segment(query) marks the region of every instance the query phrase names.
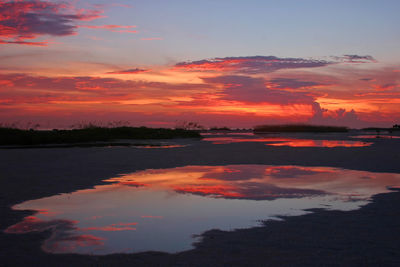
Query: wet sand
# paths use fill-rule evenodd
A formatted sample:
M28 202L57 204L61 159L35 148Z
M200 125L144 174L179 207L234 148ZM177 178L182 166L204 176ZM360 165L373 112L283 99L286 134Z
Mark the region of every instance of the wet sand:
M61 255L45 254L40 248L43 241L51 232L17 235L0 233L0 266L122 266L126 265L141 266L237 266L243 265L268 266L328 266L400 266L400 256L400 192L376 195L371 203L358 210L345 212L319 210L307 215L287 218L283 221L267 221L266 226L228 232L213 230L206 232L202 241L192 250L175 254L153 252L136 254L118 254L105 256ZM210 142L194 140L176 140L178 144L190 144L189 146L166 149L144 149L128 147L61 148L0 150L0 208L1 212L0 229L3 230L9 226L18 222L33 211L20 212L9 209L13 205L28 200L89 188L102 183L102 180L138 170L179 167L189 165L260 164L277 165L324 166L376 172L389 172L400 173L400 140L377 139L372 146L351 148L343 147L326 148L316 147L271 147L258 142L237 143L214 145ZM345 135L337 134L338 138L347 139Z

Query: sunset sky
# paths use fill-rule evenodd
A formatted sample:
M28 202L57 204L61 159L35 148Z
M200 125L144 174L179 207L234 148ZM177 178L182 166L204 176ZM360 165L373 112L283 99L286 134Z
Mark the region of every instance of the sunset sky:
M388 127L400 122L400 1L394 0L248 0L205 0L201 1L181 0L130 0L108 1L102 0L44 1L0 0L0 124L38 122L42 128L65 127L80 122L92 122L129 121L132 126L173 127L184 121L193 121L205 126L251 127L262 124L301 123L343 125L358 128L370 126Z

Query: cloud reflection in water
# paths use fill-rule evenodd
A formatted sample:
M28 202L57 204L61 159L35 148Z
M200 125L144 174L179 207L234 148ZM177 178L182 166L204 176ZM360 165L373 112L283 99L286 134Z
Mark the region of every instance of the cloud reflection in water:
M292 138L276 137L260 138L262 137L254 138L245 138L225 136L223 137L208 137L203 139L204 141L208 141L214 144L225 144L247 142L260 142L265 143L269 146L279 146L302 147L363 147L372 145L372 142L367 142L347 140L324 140L302 139Z
M297 215L305 213L304 209L313 208L326 208L346 210L357 208L366 203L372 195L388 191L387 187L400 187L400 174L366 172L326 167L249 165L227 165L225 166L190 166L167 169L152 169L123 175L106 180L110 184L97 186L93 189L80 190L70 194L63 194L25 202L12 208L22 210L31 209L39 211L35 216L28 216L21 222L9 227L5 232L17 234L50 230L52 234L43 244L42 248L47 252L60 253L105 254L119 252L130 252L157 251L176 252L192 248L193 235L215 228L226 230L256 226L259 220L271 219L278 215Z

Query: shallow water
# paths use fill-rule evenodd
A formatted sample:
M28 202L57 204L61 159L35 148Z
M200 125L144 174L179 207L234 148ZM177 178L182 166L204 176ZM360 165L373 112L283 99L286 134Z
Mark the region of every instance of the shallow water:
M140 171L105 180L110 184L96 186L92 189L80 190L70 194L63 194L25 202L13 207L18 210L32 209L39 211L33 216L28 216L21 222L9 227L5 232L21 234L36 231L52 230L52 234L43 244L42 248L47 252L60 253L107 254L117 252L132 252L155 251L176 252L193 248L192 243L200 239L192 237L214 228L229 230L257 226L263 220L275 218L280 215L298 215L306 213L303 209L314 208L322 208L346 210L355 209L367 203L369 198L375 194L388 191L387 187L400 187L400 174L366 172L325 167L278 166L258 165L228 165L226 166L189 166L176 168Z
M279 146L302 147L363 147L372 145L374 143L368 142L357 141L349 140L324 140L302 139L293 138L275 137L271 137L263 138L265 137L248 138L234 137L227 136L223 137L208 137L203 139L203 141L208 141L214 144L226 144L244 142L260 142L265 143L270 146Z
M286 140L288 141L281 140L277 140L280 142L266 144L266 145L273 146L280 146L301 147L364 147L372 145L374 143L368 142L355 141L343 140L320 140L298 139L293 139L291 140Z

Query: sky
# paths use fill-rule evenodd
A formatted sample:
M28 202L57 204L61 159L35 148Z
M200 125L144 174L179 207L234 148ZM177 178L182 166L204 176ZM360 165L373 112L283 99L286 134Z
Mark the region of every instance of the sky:
M400 1L394 0L268 0L206 0L202 1L180 0L113 1L95 0L86 1L0 0L0 124L24 127L39 123L41 128L60 128L78 124L93 123L104 125L114 122L128 123L133 126L175 127L185 122L195 122L206 127L223 127L245 128L266 124L302 123L324 125L338 125L358 128L374 126L387 127L400 123L400 32Z

